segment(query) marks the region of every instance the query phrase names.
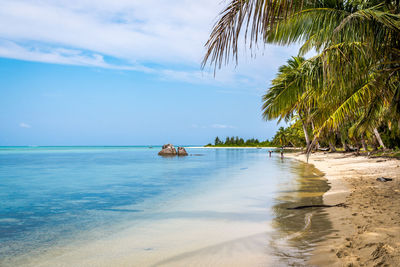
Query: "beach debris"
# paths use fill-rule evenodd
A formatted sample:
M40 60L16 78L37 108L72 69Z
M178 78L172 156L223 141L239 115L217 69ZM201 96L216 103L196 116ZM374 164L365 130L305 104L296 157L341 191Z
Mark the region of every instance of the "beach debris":
M188 156L188 154L185 149L184 147L178 147L178 156Z
M376 248L371 254L371 255L373 258L373 260L375 260L388 254L387 246L384 243L380 242L379 242Z
M173 156L177 155L177 152L175 148L172 144L166 144L162 146L162 150L158 153L158 155L163 156Z
M382 182L392 181L394 179L391 178L379 177L375 180Z
M338 203L340 204L332 205L327 205L323 204L311 205L299 206L290 208L286 208L289 210L293 210L309 208L322 208L339 207L346 207L348 206L344 203Z

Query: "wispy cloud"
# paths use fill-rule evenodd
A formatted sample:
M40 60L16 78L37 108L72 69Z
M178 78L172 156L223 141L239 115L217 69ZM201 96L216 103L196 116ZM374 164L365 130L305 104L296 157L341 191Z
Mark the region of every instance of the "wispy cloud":
M22 128L31 128L31 125L30 125L26 123L22 122L18 125Z
M200 128L204 129L208 128L221 129L234 129L235 127L231 125L223 124L219 124L203 125L193 124L189 127L194 128Z
M234 126L222 124L215 124L211 125L212 128L223 129L231 129L235 128Z
M13 41L30 48L34 53L42 53L41 49L35 46L39 43L48 45L48 49L53 49L52 54L56 50L73 48L80 51L89 51L94 54L106 55L126 60L131 63L140 62L188 63L199 62L202 52L204 42L208 34L209 27L218 9L218 3L212 0L197 2L181 0L176 2L151 0L146 2L136 1L116 0L112 1L66 0L55 1L47 0L36 2L25 0L5 0L0 3L0 36L7 40ZM34 54L26 55L27 59Z
M267 73L275 69L287 56L295 51L291 48L281 48L278 53L275 48L268 48L264 54L255 60L242 60L246 55L241 56L241 64L238 68L230 67L218 72L215 79L212 72L204 72L200 70L200 63L204 52L204 44L219 11L224 7L225 3L213 0L194 1L188 0L167 1L159 0L138 1L124 0L61 0L57 1L49 0L34 1L26 0L2 0L0 4L0 57L57 64L74 65L146 72L152 72L164 79L172 79L192 83L236 84L240 86L257 83L265 82Z

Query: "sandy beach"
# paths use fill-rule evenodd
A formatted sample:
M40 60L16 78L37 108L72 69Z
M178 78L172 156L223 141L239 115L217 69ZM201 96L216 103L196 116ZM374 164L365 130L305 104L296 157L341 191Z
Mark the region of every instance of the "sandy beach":
M317 246L310 261L310 265L315 266L400 266L400 161L395 159L375 158L369 158L362 156L356 156L351 153L315 153L310 156L309 163L325 173L331 188L324 196L324 203L330 205L344 203L347 207L338 207L326 208L333 225L335 231ZM287 157L294 158L306 162L305 154L287 154ZM376 181L378 177L392 178L394 181L382 182Z

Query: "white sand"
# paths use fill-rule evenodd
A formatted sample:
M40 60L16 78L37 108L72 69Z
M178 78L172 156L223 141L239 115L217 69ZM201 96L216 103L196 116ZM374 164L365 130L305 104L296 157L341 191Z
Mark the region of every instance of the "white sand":
M347 208L338 207L326 209L335 230L325 241L320 243L316 249L310 262L311 266L400 266L400 161L395 159L373 158L368 158L364 156L356 156L352 153L317 153L311 155L309 162L325 173L331 188L324 196L324 203L329 204L345 203ZM393 181L383 183L375 180L381 176L391 178ZM290 154L286 156L305 161L305 155Z

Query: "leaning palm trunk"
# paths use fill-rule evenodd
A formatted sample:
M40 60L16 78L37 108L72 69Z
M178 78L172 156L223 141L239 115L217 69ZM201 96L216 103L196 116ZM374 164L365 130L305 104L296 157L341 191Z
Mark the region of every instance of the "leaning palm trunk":
M306 152L307 162L308 164L309 157L312 151L316 145L318 141L318 137L316 136L314 136L313 140L309 146Z
M333 142L329 142L330 153L331 152L336 152L336 148L335 147L332 143Z
M342 140L343 150L346 152L350 151L349 147L346 142L344 138Z
M350 148L344 140L343 144L343 148L345 152L349 152L350 150Z
M366 143L364 138L362 138L361 141L363 149L363 150L367 152L368 151Z
M380 146L384 149L386 149L386 148L377 129L378 128L374 128L373 131L378 142Z
M315 139L316 141L315 145L315 149L318 150L320 147L318 140L319 139ZM311 121L311 124L313 132L314 134L315 128L313 121Z
M311 142L309 137L306 125L302 119L299 120L301 120L304 133L306 142L306 148L307 150Z

